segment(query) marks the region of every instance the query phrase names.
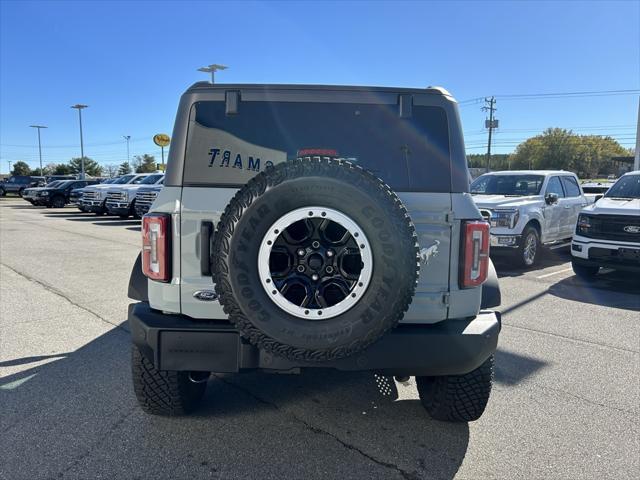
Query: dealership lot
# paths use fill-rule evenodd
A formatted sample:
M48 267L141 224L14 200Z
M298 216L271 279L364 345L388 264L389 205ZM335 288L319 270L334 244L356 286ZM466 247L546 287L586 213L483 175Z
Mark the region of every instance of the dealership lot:
M633 274L604 273L592 286L575 279L566 252L548 257L538 268L527 272L511 269L508 259L496 261L503 295L503 326L497 358L496 382L487 411L479 421L461 426L431 421L418 402L414 383L401 384L371 374L312 371L297 375L244 374L212 377L204 408L191 417L172 419L145 416L135 402L129 377L129 334L125 320L128 276L139 249L139 222L79 213L75 208L38 209L17 198L0 199L0 429L3 441L0 478L278 478L636 478L640 473L640 284Z

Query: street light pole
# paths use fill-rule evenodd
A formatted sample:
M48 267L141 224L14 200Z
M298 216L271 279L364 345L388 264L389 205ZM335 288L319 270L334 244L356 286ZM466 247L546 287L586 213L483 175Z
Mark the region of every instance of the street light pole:
M130 163L129 143L131 136L129 135L125 135L122 137L126 140L127 150L127 163Z
M210 73L211 75L211 82L209 83L215 83L215 78L214 76L216 71L220 70L224 70L228 68L227 66L216 64L212 64L207 67L202 67L197 70L201 72Z
M48 128L47 126L37 125L30 125L31 128L36 128L38 133L38 142L39 152L40 172L40 176L44 176L42 162L41 140L41 138L40 130L43 128Z
M83 180L85 179L85 169L83 143L83 139L82 118L81 113L82 109L87 108L89 105L77 104L70 107L76 109L77 109L79 114L80 140L81 152L81 175L80 179Z

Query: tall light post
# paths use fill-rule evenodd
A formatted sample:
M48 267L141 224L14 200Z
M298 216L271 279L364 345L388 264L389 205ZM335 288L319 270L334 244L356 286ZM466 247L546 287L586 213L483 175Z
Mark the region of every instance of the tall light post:
M131 136L129 135L125 135L122 137L126 140L127 152L127 163L130 163L129 144L129 143Z
M85 179L85 169L84 158L83 141L82 118L81 113L82 109L87 108L89 105L77 104L70 107L76 109L77 109L79 114L80 140L81 152L81 175L80 179L83 180Z
M30 125L31 128L36 128L38 133L38 142L39 152L40 172L40 176L44 175L43 171L42 160L41 139L41 137L40 130L44 128L48 128L47 126L39 125Z
M198 71L211 74L211 84L215 83L215 72L219 70L224 70L228 68L227 66L216 64L211 64L210 66L204 67L199 68Z

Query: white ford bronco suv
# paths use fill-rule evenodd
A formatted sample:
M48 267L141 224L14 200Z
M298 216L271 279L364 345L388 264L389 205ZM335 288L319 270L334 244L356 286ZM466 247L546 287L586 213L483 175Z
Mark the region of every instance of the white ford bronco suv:
M236 373L254 370L295 373L308 368L367 371L404 378L415 375L422 404L435 419L466 422L479 418L487 403L492 385L493 359L501 326L499 313L490 309L500 304L500 290L489 257L489 226L482 218L469 193L467 164L456 101L442 88L423 89L335 86L194 84L180 99L164 184L142 224L142 251L130 275L129 296L138 302L129 306L128 319L132 336L132 372L134 389L142 409L151 414L176 415L192 412L202 399L210 373Z
M576 275L584 279L593 279L602 267L635 272L640 272L640 170L624 174L606 193L602 199L582 210L579 216L571 248L573 269Z
M488 173L480 176L472 183L470 188L476 204L484 218L491 223L491 252L512 254L520 266L532 267L539 260L541 245L550 248L569 247L579 212L590 202L584 195L575 174L565 171L532 171L502 171Z

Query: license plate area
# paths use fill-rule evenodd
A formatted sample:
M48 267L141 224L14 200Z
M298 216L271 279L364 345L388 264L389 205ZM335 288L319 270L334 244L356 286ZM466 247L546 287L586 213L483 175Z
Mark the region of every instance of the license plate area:
M640 260L640 249L630 248L619 248L618 251L618 256L623 259Z

